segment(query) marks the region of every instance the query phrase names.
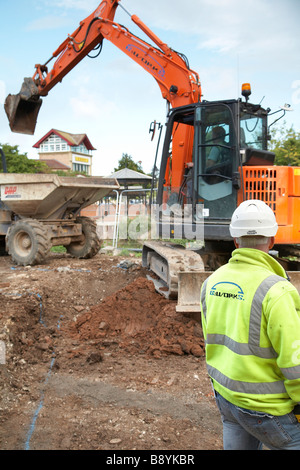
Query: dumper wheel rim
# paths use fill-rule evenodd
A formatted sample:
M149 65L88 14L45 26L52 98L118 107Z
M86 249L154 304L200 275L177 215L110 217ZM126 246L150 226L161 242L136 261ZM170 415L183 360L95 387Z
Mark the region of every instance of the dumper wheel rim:
M6 236L6 245L8 253L16 264L25 266L30 265L40 264L45 260L49 253L51 247L51 243L47 228L40 222L30 219L21 219L12 224Z
M71 255L78 258L82 258L86 259L94 257L99 251L101 247L101 242L98 237L96 229L97 227L95 222L91 219L87 217L78 217L75 222L82 225L82 232L84 236L83 240L79 242L73 242L66 246L67 252Z

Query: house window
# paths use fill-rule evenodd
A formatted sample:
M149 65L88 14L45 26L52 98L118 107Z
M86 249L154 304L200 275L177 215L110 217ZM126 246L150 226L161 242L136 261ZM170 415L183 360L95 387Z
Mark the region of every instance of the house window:
M40 152L57 152L66 151L70 150L70 148L64 140L59 137L53 135L47 138L40 146Z
M90 150L82 143L78 145L70 146L62 137L52 134L46 138L41 144L39 148L39 153L48 152L52 153L57 152L64 152L71 151L75 153L80 154L87 156L92 156L92 151ZM82 168L82 164L77 171L83 171L88 173L88 166L84 165L87 168Z
M77 163L73 163L73 171L77 172L86 173L84 174L89 174L89 166L87 165Z
M86 147L84 146L86 145L80 145L78 146L73 146L72 149L73 152L81 153L85 154L89 154L89 153Z

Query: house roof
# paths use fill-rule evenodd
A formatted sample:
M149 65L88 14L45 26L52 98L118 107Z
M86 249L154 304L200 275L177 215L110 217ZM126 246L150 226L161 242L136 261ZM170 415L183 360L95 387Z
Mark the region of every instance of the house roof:
M85 145L88 150L97 150L92 145L89 139L86 134L73 134L55 129L51 129L48 133L43 136L38 142L33 145L34 148L39 148L43 141L47 139L51 134L54 134L60 137L68 143L68 145L73 146L77 146L81 144L82 143Z
M70 170L70 167L62 163L57 160L53 159L41 159L37 161L44 162L49 168L53 169Z
M152 179L152 177L142 173L132 170L128 168L124 168L124 169L119 170L111 175L109 177L114 178L124 183L133 183L150 182Z

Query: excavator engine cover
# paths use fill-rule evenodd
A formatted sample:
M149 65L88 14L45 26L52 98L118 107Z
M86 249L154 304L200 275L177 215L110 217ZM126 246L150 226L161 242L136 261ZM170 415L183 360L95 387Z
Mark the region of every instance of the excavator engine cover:
M10 127L12 132L34 135L37 118L42 101L38 94L37 88L32 78L25 78L19 94L15 95L8 94L4 105L5 111L8 117Z

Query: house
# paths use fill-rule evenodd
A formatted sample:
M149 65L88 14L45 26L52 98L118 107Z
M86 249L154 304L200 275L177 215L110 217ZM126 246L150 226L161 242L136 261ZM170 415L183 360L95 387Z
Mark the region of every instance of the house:
M44 162L53 170L62 169L66 171L70 170L86 174L87 175L92 175L92 151L95 150L86 134L73 134L61 131L52 128L48 133L41 138L33 147L38 149L39 159Z

